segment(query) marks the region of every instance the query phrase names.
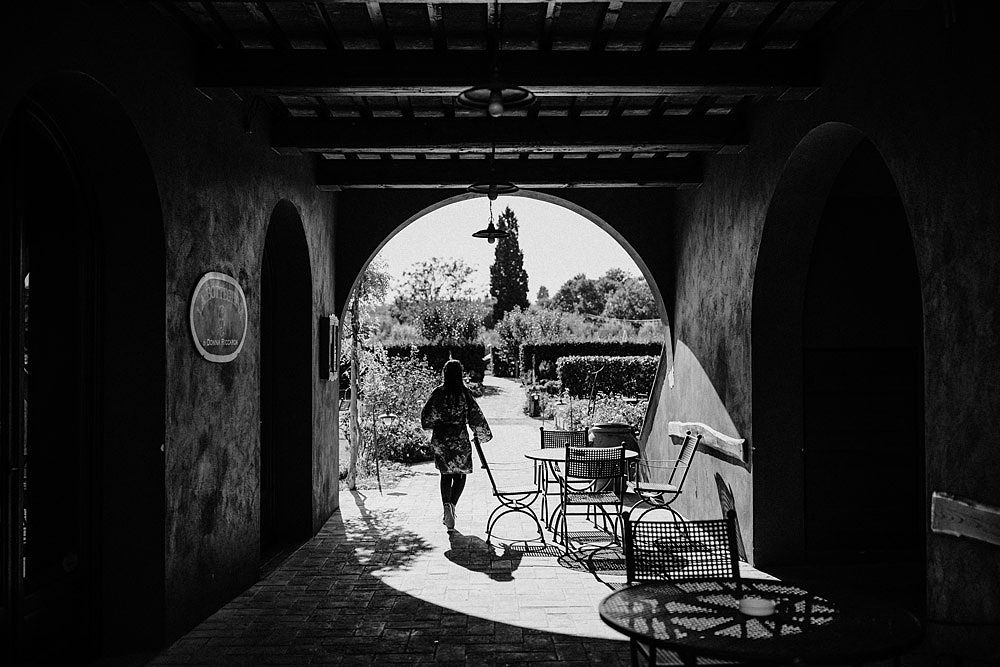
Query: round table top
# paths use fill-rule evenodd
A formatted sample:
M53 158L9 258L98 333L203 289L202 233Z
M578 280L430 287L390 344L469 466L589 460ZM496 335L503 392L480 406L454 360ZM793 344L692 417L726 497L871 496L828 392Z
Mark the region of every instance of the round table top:
M561 462L566 460L566 448L565 446L525 451L524 456L530 459L538 461L557 462ZM638 457L639 453L633 450L625 449L624 454L624 459L629 460Z
M599 613L603 621L621 633L647 643L700 656L763 663L847 664L896 656L916 644L922 636L922 625L911 613L900 607L848 592L822 597L787 582L762 580L743 580L743 596L757 596L774 601L777 607L772 615L763 617L745 615L739 611L734 581L722 581L638 584L612 593L599 604Z

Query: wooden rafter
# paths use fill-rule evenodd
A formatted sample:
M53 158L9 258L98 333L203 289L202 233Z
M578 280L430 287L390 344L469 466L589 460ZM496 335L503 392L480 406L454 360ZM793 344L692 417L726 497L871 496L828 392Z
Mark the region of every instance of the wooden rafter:
M791 88L814 88L820 84L819 53L811 51L783 52L710 51L704 52L512 52L504 52L502 64L505 78L529 89L537 95L636 95L653 96L667 94L696 95L781 95ZM449 52L341 51L337 52L242 50L234 51L218 50L202 53L197 85L207 91L213 88L235 88L260 93L298 92L304 94L395 95L454 95L484 78L490 70L490 54L483 52L463 52L459 57Z
M490 171L487 160L366 160L356 161L319 159L317 166L317 187L326 190L337 190L367 188L431 188L464 189L473 182L487 180L491 177L516 183L519 187L536 189L578 187L653 187L686 188L698 187L702 181L702 171L698 157L655 159L505 160L499 161L494 171Z
M248 2L244 5L251 16L258 22L267 26L267 31L269 36L269 40L275 49L287 51L292 48L290 42L282 30L271 11L266 2L257 1L259 2Z
M276 120L272 128L272 145L277 152L284 154L307 152L338 153L481 153L490 151L491 141L495 141L497 154L514 154L538 152L560 153L701 152L734 152L745 146L747 139L744 127L737 117L579 117L574 119L546 117L530 118L468 118L286 119Z
M438 4L461 4L470 5L492 3L496 0L433 0ZM605 4L610 0L559 0L559 4ZM539 4L547 0L501 0L502 5L521 4ZM428 0L383 0L387 4L425 4ZM267 0L269 4L278 5L284 4L291 5L301 4L302 0ZM686 4L719 4L720 0L682 0ZM760 4L771 5L776 0L738 0L743 4ZM229 4L242 4L246 0L212 0L212 4L222 5ZM373 0L334 0L339 4L366 4ZM792 0L793 3L808 5L815 4L816 0ZM625 3L647 3L651 0L621 0ZM186 4L187 0L162 0L176 4Z
M304 5L307 12L320 27L323 42L327 49L334 50L339 50L343 49L343 45L327 9L323 3L319 2L311 2Z

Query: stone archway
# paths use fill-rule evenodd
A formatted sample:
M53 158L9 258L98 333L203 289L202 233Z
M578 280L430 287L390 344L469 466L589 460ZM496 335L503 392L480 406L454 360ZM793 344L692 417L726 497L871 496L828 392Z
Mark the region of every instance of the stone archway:
M350 281L338 280L337 303L342 315L346 315L349 294L353 292L364 269L392 237L408 225L431 212L457 202L483 196L465 193L443 199L438 195L415 190L407 199L382 197L378 200L382 206L373 207L370 200L356 206L341 206L341 211L349 216L358 215L362 210L375 211L382 222L382 229L367 228L366 245L372 250L366 255L357 252L345 271L350 274ZM621 224L629 212L623 212L619 202L602 197L588 197L584 191L569 192L563 197L540 191L522 190L513 196L543 201L571 210L600 228L620 244L633 260L653 292L662 321L668 328L672 311L672 275L651 270L651 263L646 263L648 253L640 253L634 243L619 229L628 226ZM640 212L653 207L661 203L644 203L642 197L633 197L633 202ZM338 278L345 278L338 262ZM350 193L366 197L368 193ZM377 241L371 241L376 234L380 235Z
M877 585L907 579L893 594L902 595L918 610L923 607L924 571L923 521L922 312L918 271L906 216L893 179L876 148L851 126L830 123L811 132L790 157L765 222L754 285L753 324L754 487L756 563L803 579L865 581Z
M276 204L269 221L261 264L260 349L261 372L260 385L260 546L261 558L265 560L289 545L308 538L312 533L312 386L312 281L307 242L299 212L291 202L284 200Z
M673 254L671 209L673 197L669 191L657 188L617 189L563 189L557 194L547 191L521 190L514 196L543 201L573 211L611 236L630 256L652 290L665 331L665 340L640 440L646 442L656 422L661 393L673 364L671 322L674 314L676 271ZM346 318L349 300L365 269L383 246L398 232L422 216L453 203L482 196L464 193L445 198L433 190L420 190L383 192L357 190L341 193L338 207L337 284L337 307L342 321Z

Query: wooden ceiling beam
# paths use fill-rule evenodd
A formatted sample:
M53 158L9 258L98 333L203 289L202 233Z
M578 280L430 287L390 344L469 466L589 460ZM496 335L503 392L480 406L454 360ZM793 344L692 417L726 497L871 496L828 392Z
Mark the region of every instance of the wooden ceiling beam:
M432 0L438 4L458 4L471 5L491 3L496 0ZM605 4L610 0L558 0L562 4ZM506 5L515 4L540 4L547 0L502 0L502 4ZM390 4L424 4L429 0L380 0ZM267 0L268 4L279 5L300 5L303 0ZM242 4L247 0L211 0L212 4L220 5L233 4ZM373 0L333 0L338 4L366 4ZM776 0L739 0L744 4L771 4ZM702 4L706 3L717 4L721 0L682 0L691 4ZM187 0L161 0L175 4L186 4ZM794 2L804 4L815 3L816 0L791 0ZM651 0L622 0L627 4L632 2L639 3L647 3Z
M497 166L492 176L498 180L516 183L521 189L638 187L696 188L702 184L702 170L699 158L690 156L685 158L655 159L506 160ZM404 189L466 189L471 183L488 180L491 176L487 160L359 160L339 160L319 159L317 166L317 187L324 190L395 188Z
M695 152L737 152L747 145L748 138L742 118L714 116L691 117L663 116L655 117L499 118L435 118L313 119L291 118L277 120L272 124L271 140L273 149L280 154L297 154L307 152L338 153L444 153L453 154L489 152L495 140L497 154L542 153Z
M788 51L630 52L504 51L501 63L504 79L533 91L537 95L654 96L668 94L691 95L782 95L790 89L817 88L821 81L818 51ZM484 52L305 51L239 50L220 49L202 53L196 85L210 97L213 89L240 89L248 93L267 94L415 95L452 96L484 80L491 70L491 54Z

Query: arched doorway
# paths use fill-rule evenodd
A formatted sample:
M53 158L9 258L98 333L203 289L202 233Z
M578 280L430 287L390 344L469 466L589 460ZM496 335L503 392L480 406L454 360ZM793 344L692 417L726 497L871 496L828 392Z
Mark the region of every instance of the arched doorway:
M790 161L765 226L754 289L754 430L756 443L754 467L755 524L765 528L758 534L758 564L785 576L854 585L894 594L918 612L924 608L924 493L922 311L919 276L905 212L890 172L874 146L848 126L832 125L817 130ZM787 196L792 183L822 167L828 174L810 184L813 195ZM784 542L774 538L774 517L784 515ZM781 276L796 288L779 288L772 280ZM798 226L781 229L793 214ZM774 242L784 235L784 248Z
M669 439L650 436L662 403L662 388L670 384L668 373L673 365L671 322L675 297L676 271L674 256L675 249L670 241L672 224L670 216L672 194L660 188L640 188L622 191L607 189L569 189L556 193L523 189L508 199L515 202L524 199L542 202L564 209L582 217L581 224L590 224L607 234L628 254L652 292L664 334L664 343L640 440L659 443ZM338 197L338 228L336 249L336 301L342 321L347 321L351 296L358 285L366 268L386 243L413 222L431 213L465 200L480 199L482 214L487 212L487 198L466 193L443 199L435 190L395 190L388 197L383 190L344 190ZM566 260L560 252L560 243L572 243L577 239L568 236L549 248L551 261L560 262ZM500 211L507 197L501 197L494 205L494 211ZM447 229L438 238L457 233L456 229ZM466 231L470 234L483 224L475 224ZM473 223L482 223L483 219L476 215ZM486 241L475 241L488 249ZM654 219L658 224L647 224ZM485 261L492 262L492 255Z
M308 249L300 216L294 205L285 200L277 204L269 220L262 260L261 278L260 395L261 444L260 449L260 558L264 564L286 546L308 538L312 529L312 394L314 374L310 372L312 365L312 285Z
M4 655L12 664L58 662L156 647L162 637L164 586L164 529L165 251L159 204L149 162L127 117L106 90L81 75L60 75L36 87L14 112L0 142L0 208L4 262L2 324L2 459L6 467L0 486L3 520L0 614L5 624Z

